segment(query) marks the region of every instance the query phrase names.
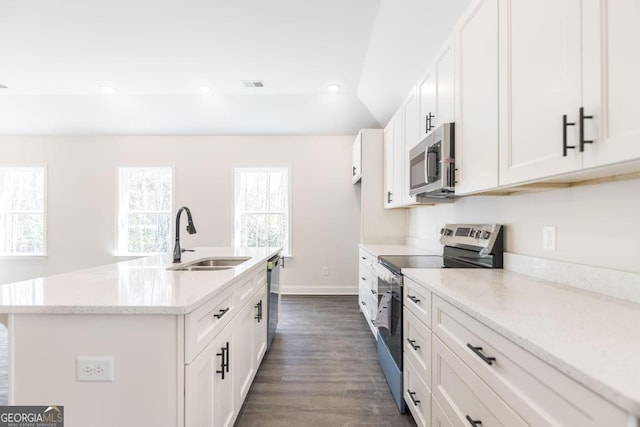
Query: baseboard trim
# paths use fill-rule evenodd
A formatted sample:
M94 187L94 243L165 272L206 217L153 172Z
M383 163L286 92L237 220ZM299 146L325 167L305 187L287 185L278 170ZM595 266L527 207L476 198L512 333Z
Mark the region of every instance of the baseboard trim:
M358 290L357 286L281 286L281 293L284 295L358 295Z

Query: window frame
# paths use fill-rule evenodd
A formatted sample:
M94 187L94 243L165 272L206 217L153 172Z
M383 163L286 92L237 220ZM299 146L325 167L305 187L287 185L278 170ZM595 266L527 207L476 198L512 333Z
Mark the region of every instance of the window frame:
M282 256L288 258L292 258L293 254L292 235L293 235L292 212L292 166L289 164L235 164L232 168L232 190L231 217L232 221L231 234L231 240L236 247L236 239L240 239L236 229L236 224L237 220L236 215L238 203L237 199L238 189L238 184L236 180L237 171L241 169L248 172L257 172L271 170L286 170L287 174L287 207L285 211L286 233L286 243L287 247L282 246Z
M115 236L113 256L117 258L122 258L141 257L165 254L171 252L171 230L174 230L174 222L173 214L175 211L175 166L172 164L117 164L115 170L115 191L116 195L115 200ZM133 252L121 251L120 239L121 235L120 218L121 220L121 207L123 200L123 196L121 193L121 169L159 169L161 168L171 169L171 196L169 212L169 248L168 252Z
M41 168L43 173L43 206L42 210L43 222L43 249L41 253L12 253L0 252L0 259L16 258L25 259L30 259L44 258L48 257L48 188L48 168L46 163L0 163L0 169Z

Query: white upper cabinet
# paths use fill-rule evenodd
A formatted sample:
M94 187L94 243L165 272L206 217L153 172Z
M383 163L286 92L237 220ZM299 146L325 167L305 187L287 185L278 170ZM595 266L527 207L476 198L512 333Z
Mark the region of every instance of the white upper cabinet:
M354 184L361 180L362 174L362 134L363 133L359 132L352 146L352 183Z
M456 30L455 41L457 55L456 64L456 81L455 150L456 182L455 191L457 195L467 194L492 189L498 186L498 130L499 126L498 93L498 0L477 0L469 7Z
M428 72L418 83L417 91L418 95L418 127L419 131L416 143L420 141L432 130L440 124L454 121L454 83L455 79L454 70L454 56L452 40L448 40L432 67ZM414 144L408 148L413 148Z
M500 78L500 185L523 182L573 171L582 168L581 156L575 154L577 150L569 148L565 157L562 146L574 147L578 146L578 113L582 104L581 51L581 2L577 0L550 0L530 1L500 0L500 73L507 78ZM563 116L566 123L563 127Z
M403 110L399 109L390 121L384 131L384 195L385 199L384 204L384 208L394 208L403 206L402 190L403 178L403 157L402 152L398 148L404 145L403 141L404 135Z
M418 136L419 131L418 126L418 121L417 88L414 87L404 102L401 107L402 111L403 125L403 139L401 143L397 144L396 151L402 162L399 166L401 174L402 183L399 189L401 192L401 201L403 205L410 205L416 203L416 197L409 195L410 172L409 161L410 163L409 152L419 141Z
M583 11L584 115L594 117L585 121L585 140L593 140L593 143L584 145L584 167L600 166L640 158L640 121L638 117L640 110L640 36L640 0L591 0L583 2Z

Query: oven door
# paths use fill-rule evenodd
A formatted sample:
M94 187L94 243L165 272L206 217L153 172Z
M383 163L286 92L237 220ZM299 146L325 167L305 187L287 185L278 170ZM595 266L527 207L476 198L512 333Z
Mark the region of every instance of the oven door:
M391 272L384 278L378 276L378 313L376 319L376 326L383 341L391 354L393 359L399 370L402 370L403 363L402 349L402 296L402 277Z

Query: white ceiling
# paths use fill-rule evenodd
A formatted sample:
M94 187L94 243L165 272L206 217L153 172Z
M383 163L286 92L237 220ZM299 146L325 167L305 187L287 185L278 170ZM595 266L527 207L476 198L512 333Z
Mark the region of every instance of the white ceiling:
M300 134L311 135L354 134L359 128L384 126L411 86L426 68L468 0L95 0L0 0L0 83L9 88L0 90L0 134L116 134L249 135ZM265 88L245 88L240 80L263 80ZM333 94L327 91L329 83L339 83L341 91ZM113 95L101 93L103 84L115 88ZM211 93L200 93L200 85L211 86Z

